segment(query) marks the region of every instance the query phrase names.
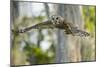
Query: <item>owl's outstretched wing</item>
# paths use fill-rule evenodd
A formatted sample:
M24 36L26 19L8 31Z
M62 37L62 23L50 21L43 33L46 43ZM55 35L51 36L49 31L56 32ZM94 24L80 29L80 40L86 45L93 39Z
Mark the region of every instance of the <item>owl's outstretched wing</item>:
M72 27L71 30L65 30L65 33L68 34L72 34L74 36L82 36L80 37L85 36L89 36L90 34L88 32L81 30L76 27Z
M75 26L71 23L67 23L69 22L65 23L64 22L65 29L65 33L68 34L72 34L74 36L88 36L91 35L87 32L83 31L77 28L79 27Z
M28 27L24 29L20 29L19 32L19 33L23 33L28 31L32 29L46 29L51 28L55 28L55 26L50 22L52 21L47 20L49 21L42 22L32 26Z
M72 31L75 35L80 36L89 36L90 34L88 32L81 30L77 28L73 28Z

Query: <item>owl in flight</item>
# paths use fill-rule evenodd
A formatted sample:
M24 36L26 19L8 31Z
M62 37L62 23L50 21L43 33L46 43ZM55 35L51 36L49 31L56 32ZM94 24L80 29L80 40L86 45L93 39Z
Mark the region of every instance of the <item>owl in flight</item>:
M31 26L24 29L22 29L17 32L22 33L23 33L28 31L32 29L46 29L51 28L52 29L56 28L64 30L65 34L70 34L74 36L89 36L89 33L81 30L79 29L71 23L67 22L63 17L55 15L54 15L52 16L51 16L50 20L48 20L44 22Z

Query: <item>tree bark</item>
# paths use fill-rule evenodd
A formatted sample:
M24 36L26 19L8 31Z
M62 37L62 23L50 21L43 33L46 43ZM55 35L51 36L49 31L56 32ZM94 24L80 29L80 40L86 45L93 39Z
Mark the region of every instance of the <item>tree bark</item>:
M81 61L81 52L80 54L81 44L80 42L81 38L80 37L68 35L66 36L62 31L58 30L57 34L58 32L58 44L56 46L56 61L57 63L64 62L74 62ZM63 5L59 4L61 5L55 5L57 13L55 14L60 15L65 18L67 22L73 23L73 24L78 26L78 27L82 29L83 22L82 18L82 14L81 11L80 6L72 5Z

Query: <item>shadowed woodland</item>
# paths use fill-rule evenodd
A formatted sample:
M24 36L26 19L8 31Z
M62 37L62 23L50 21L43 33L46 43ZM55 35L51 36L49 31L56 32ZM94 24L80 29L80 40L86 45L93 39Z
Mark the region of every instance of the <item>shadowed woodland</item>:
M62 4L47 3L29 2L25 2L15 1L11 1L11 29L16 30L21 29L40 23L49 19L51 15L59 15L65 18L68 22L73 23L73 24L78 26L81 30L84 30L90 33L90 36L86 37L75 36L69 35L64 35L66 34L62 31L64 30L54 29L33 29L27 32L23 33L19 33L13 32L11 31L11 65L30 65L43 64L62 63L76 62L87 61L95 61L96 56L95 52L96 48L95 39L95 27L96 25L95 6L85 5L80 5Z

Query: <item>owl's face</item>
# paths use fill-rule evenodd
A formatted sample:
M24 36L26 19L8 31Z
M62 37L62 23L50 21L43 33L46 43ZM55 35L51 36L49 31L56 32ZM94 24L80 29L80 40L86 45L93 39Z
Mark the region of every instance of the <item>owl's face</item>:
M60 16L54 15L52 16L51 17L51 21L54 25L61 24L64 20L65 19Z

